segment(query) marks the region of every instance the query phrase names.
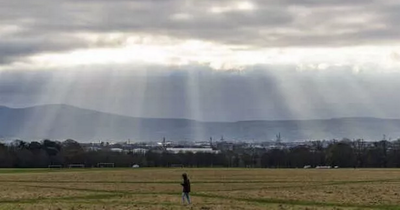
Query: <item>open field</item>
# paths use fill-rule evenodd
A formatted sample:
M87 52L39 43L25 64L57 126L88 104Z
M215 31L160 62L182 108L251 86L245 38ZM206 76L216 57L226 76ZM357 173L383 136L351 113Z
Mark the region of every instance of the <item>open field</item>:
M10 169L0 169L0 209L111 209L199 209L203 210L212 209L400 209L400 170L394 169L334 169L328 170L302 169L175 169L141 169L28 169L24 170ZM187 172L192 182L192 197L193 203L190 207L182 205L180 194L181 188L179 184L181 172Z

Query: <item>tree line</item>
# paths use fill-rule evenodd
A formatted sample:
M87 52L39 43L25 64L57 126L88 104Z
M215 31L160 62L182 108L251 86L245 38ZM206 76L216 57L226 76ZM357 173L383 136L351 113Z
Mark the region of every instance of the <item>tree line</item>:
M97 167L97 163L114 163L116 167L130 167L135 164L145 167L175 167L179 166L190 167L248 167L271 168L301 168L307 165L312 167L319 166L337 166L342 168L351 167L372 167L376 168L395 167L400 167L400 140L394 141L389 141L385 140L373 142L366 142L362 140L354 140L344 139L339 141L333 140L326 143L319 141L314 141L306 145L302 145L289 148L277 147L268 149L264 148L254 148L246 146L238 146L229 149L219 148L221 152L217 154L207 153L181 153L175 154L160 150L150 150L145 153L121 152L114 152L106 148L97 151L87 149L77 142L73 140L68 140L61 142L48 140L28 142L20 141L15 141L11 144L0 144L0 167L17 168L43 168L52 165L59 165L66 167L71 164L84 164L85 167Z

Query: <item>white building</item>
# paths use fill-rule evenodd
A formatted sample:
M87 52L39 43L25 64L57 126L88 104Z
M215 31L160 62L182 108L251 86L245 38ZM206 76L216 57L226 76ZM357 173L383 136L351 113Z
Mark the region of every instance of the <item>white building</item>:
M124 150L120 148L111 148L110 150L113 152L118 152L122 153Z
M189 152L196 153L208 153L217 154L221 152L218 150L214 150L211 148L166 148L166 151L173 153L185 153Z
M133 153L137 153L144 154L148 152L148 149L140 148L136 148L132 150Z

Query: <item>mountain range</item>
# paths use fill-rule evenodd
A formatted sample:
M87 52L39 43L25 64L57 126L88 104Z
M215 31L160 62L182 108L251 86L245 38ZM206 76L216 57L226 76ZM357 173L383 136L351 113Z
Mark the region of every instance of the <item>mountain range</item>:
M181 119L141 118L124 116L80 108L68 105L42 105L25 108L18 108L0 107L0 139L13 139L32 140L51 139L58 140L73 139L81 142L104 141L125 141L129 139L133 141L159 141L164 137L169 140L177 141L184 140L192 141L207 140L211 137L218 140L222 137L226 140L257 141L271 141L275 139L276 134L280 133L283 141L290 141L324 139L361 138L368 140L380 140L385 135L393 139L400 138L400 119L384 119L363 117L314 120L291 120L269 121L262 120L252 121L224 122L202 122L193 120Z

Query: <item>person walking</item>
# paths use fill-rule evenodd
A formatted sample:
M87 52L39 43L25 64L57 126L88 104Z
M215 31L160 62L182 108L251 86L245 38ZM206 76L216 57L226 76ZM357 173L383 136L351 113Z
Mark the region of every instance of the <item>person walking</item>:
M190 204L191 204L190 196L189 194L191 190L190 187L190 180L188 178L187 174L185 173L182 174L183 182L181 184L183 188L182 195L182 203L185 204L185 199L189 205Z

